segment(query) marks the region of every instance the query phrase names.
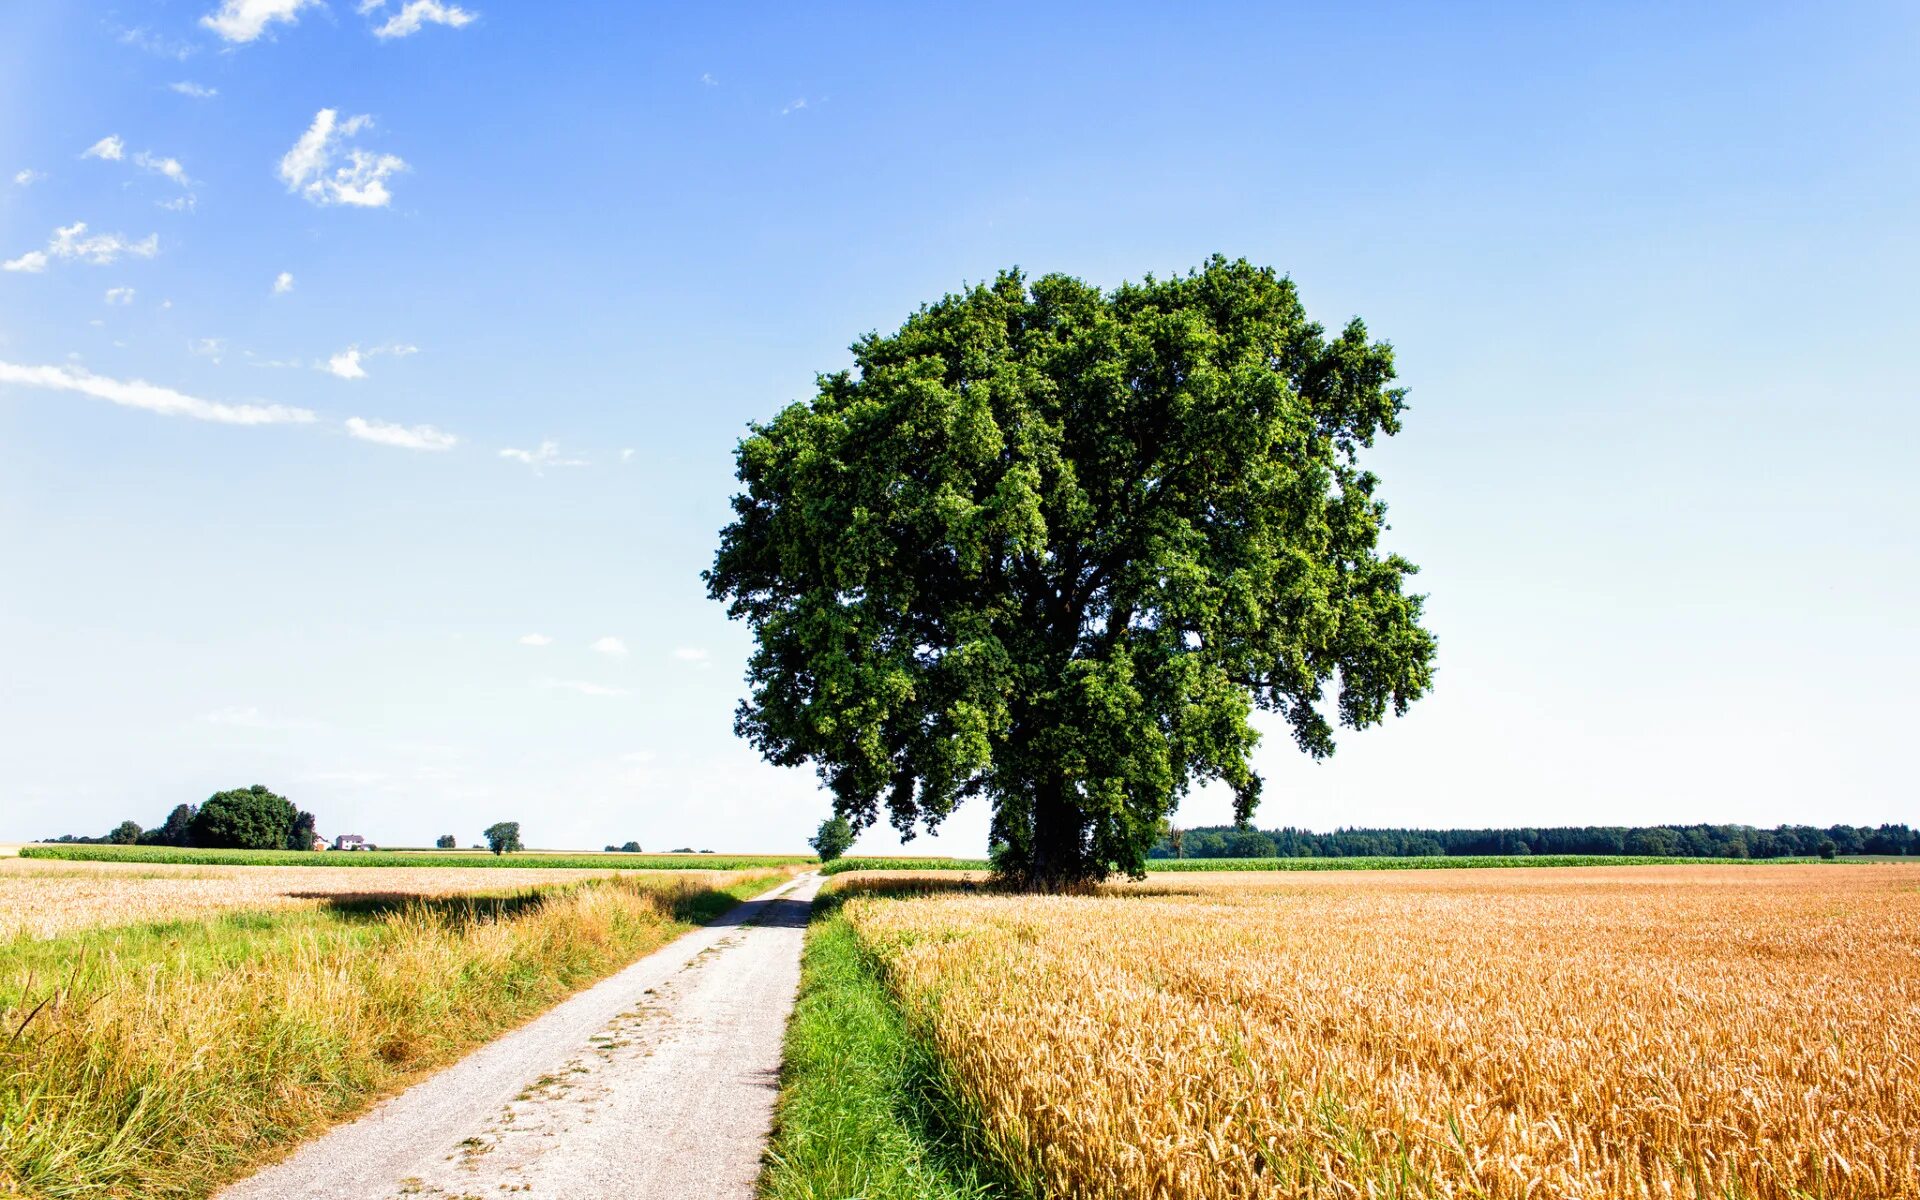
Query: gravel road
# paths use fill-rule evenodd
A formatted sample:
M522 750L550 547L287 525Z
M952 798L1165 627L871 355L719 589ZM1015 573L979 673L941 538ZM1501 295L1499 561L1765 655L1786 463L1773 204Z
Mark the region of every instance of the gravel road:
M222 1200L291 1200L422 1196L571 1198L636 1197L752 1197L771 1120L786 1021L796 997L802 937L820 877L809 873L741 907L714 924L694 931L300 1149L286 1160L219 1193Z

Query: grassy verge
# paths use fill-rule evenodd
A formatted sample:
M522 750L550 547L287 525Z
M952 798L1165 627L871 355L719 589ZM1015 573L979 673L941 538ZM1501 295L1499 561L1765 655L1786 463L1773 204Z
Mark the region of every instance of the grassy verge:
M1748 859L1596 855L1510 855L1438 856L1401 857L1152 859L1147 864L1148 873L1211 872L1375 870L1560 867L1592 867L1650 865L1759 864L1809 861L1804 859ZM822 872L829 875L853 871L990 871L988 860L948 858L904 859L847 857L823 865Z
M433 1068L437 1068L777 881L784 872L762 871L715 879L621 876L515 894L411 901L358 901L320 910L247 914L0 943L0 1195L198 1197Z
M232 865L378 867L448 867L658 870L743 870L813 863L811 856L756 855L577 853L524 852L498 856L484 852L421 851L321 851L190 849L170 847L77 844L23 845L18 854L25 858L186 865Z
M970 1126L931 1049L908 1028L868 955L830 893L820 897L804 951L800 997L787 1033L781 1100L761 1186L761 1196L774 1200L980 1200L1027 1195L992 1174L991 1157L979 1152L960 1131Z

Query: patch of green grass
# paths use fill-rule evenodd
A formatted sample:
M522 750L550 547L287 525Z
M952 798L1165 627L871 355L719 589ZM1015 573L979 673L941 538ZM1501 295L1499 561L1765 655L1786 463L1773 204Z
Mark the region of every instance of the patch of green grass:
M797 855L722 855L706 854L660 855L524 852L502 855L481 852L319 851L195 849L170 847L78 844L23 845L19 857L79 861L135 862L152 864L382 867L445 867L676 870L746 870L813 863L813 857Z
M912 1033L831 892L819 898L803 955L801 992L787 1033L781 1098L761 1184L761 1195L769 1200L997 1200L1029 1194L995 1176L990 1158L970 1142L963 1107L930 1047Z

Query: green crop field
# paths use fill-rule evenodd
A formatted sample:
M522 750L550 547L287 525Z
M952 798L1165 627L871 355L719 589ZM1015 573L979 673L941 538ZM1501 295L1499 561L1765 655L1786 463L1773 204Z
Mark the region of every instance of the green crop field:
M523 852L501 855L471 851L323 851L188 849L169 847L84 844L26 845L18 853L25 858L210 866L233 865L259 866L537 868L555 869L718 870L731 871L804 864L814 861L809 855L763 855L572 853Z
M1783 859L1765 860L1715 859L1651 856L1572 855L1438 856L1401 857L1149 859L1148 872L1210 872L1380 870L1554 867L1587 867L1805 861ZM984 859L847 857L825 865L822 873L837 874L852 871L990 871L991 863Z

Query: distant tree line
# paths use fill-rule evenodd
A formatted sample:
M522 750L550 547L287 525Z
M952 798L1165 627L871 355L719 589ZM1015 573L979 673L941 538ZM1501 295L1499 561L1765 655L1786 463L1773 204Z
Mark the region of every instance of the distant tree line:
M316 819L312 813L297 809L292 803L261 785L218 792L199 805L177 804L160 825L146 830L130 819L122 822L103 837L91 837L68 834L50 840L54 842L164 846L190 848L274 849L311 850L316 836Z
M1668 856L1710 858L1765 858L1864 855L1920 855L1920 834L1904 824L1885 824L1877 827L1782 825L1770 830L1742 825L1701 824L1642 827L1599 826L1491 829L1341 829L1325 834L1291 828L1272 830L1219 826L1167 830L1149 852L1151 858L1229 858L1512 855L1549 854Z

